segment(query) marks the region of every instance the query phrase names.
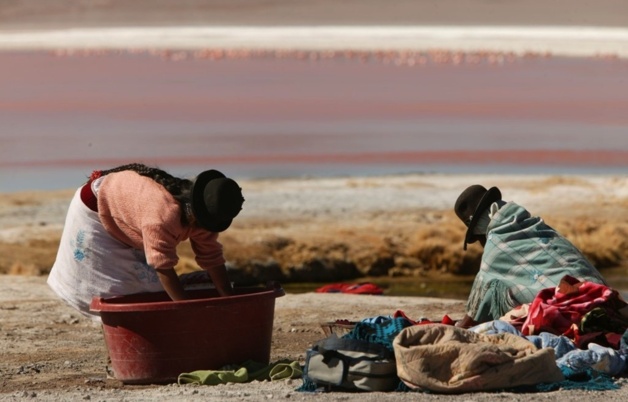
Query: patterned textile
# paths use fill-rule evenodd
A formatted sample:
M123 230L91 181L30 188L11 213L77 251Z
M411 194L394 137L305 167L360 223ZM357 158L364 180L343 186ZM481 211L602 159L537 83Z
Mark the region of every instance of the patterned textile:
M392 351L393 349L392 343L395 337L405 328L412 325L410 321L404 318L394 318L381 322L373 323L365 321L358 322L352 331L342 337L348 339L356 339L376 343L383 345Z
M522 327L522 334L527 335L542 332L561 334L574 338L577 346L583 346L600 336L608 339L608 333L616 333L617 344L621 335L628 327L628 317L622 316L621 311L627 307L626 302L622 300L617 291L604 285L590 282L581 282L571 276L565 276L557 287L546 289L540 292L531 304L528 316ZM591 329L590 336L586 337L586 329ZM582 321L584 317L588 317L583 326ZM587 316L590 312L595 312L594 316Z
M602 276L586 259L575 246L544 222L541 218L531 216L527 210L513 202L508 202L494 214L488 227L487 243L484 248L480 270L475 278L467 305L467 314L477 322L483 322L498 319L518 305L531 302L540 290L556 286L564 275L568 274L581 280L585 280L601 284L606 284Z

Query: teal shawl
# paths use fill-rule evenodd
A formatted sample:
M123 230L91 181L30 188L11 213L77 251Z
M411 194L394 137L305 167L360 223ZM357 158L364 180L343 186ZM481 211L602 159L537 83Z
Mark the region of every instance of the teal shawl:
M482 257L480 270L475 278L467 304L467 314L477 322L484 322L498 319L517 306L527 303L531 303L540 290L558 285L563 275L570 275L582 281L589 281L602 284L606 284L602 276L574 245L538 217L534 217L524 208L510 201L496 212L489 223L487 231L487 240Z

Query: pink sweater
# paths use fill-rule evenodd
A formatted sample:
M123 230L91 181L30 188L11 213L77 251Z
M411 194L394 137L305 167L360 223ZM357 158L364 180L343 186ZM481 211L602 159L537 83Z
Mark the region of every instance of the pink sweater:
M189 239L198 264L205 270L225 263L222 251L222 246L218 241L218 234L210 232L195 225L184 227L181 223L181 208L168 191L150 178L142 176L132 171L123 171L110 174L104 177L98 191L98 209L101 222L110 235L128 246L140 250L144 250L148 264L156 269L173 268L178 262L176 248L179 243Z

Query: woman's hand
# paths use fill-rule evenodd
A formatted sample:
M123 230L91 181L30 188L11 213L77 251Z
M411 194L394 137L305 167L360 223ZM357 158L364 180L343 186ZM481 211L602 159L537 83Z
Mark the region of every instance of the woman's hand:
M173 301L183 300L187 299L187 297L183 287L180 282L177 274L173 267L169 269L160 269L156 270L159 279L164 289Z
M462 319L456 322L454 326L464 328L469 328L474 326L478 324L470 317L471 316L465 315Z

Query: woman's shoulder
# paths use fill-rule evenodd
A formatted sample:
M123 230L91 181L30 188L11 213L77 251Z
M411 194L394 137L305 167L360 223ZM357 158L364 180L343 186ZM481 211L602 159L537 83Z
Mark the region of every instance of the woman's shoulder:
M136 211L143 211L149 213L153 212L164 217L171 214L180 215L178 204L172 195L162 186L149 177L142 176L132 171L123 171L110 174L104 177L99 189L98 200L99 198L99 207L103 203L109 204L111 208L121 207L130 208Z
M143 176L134 171L129 170L111 173L103 177L101 187L103 191L112 192L112 191L119 192L123 194L149 192L161 192L169 194L165 188L149 177Z

